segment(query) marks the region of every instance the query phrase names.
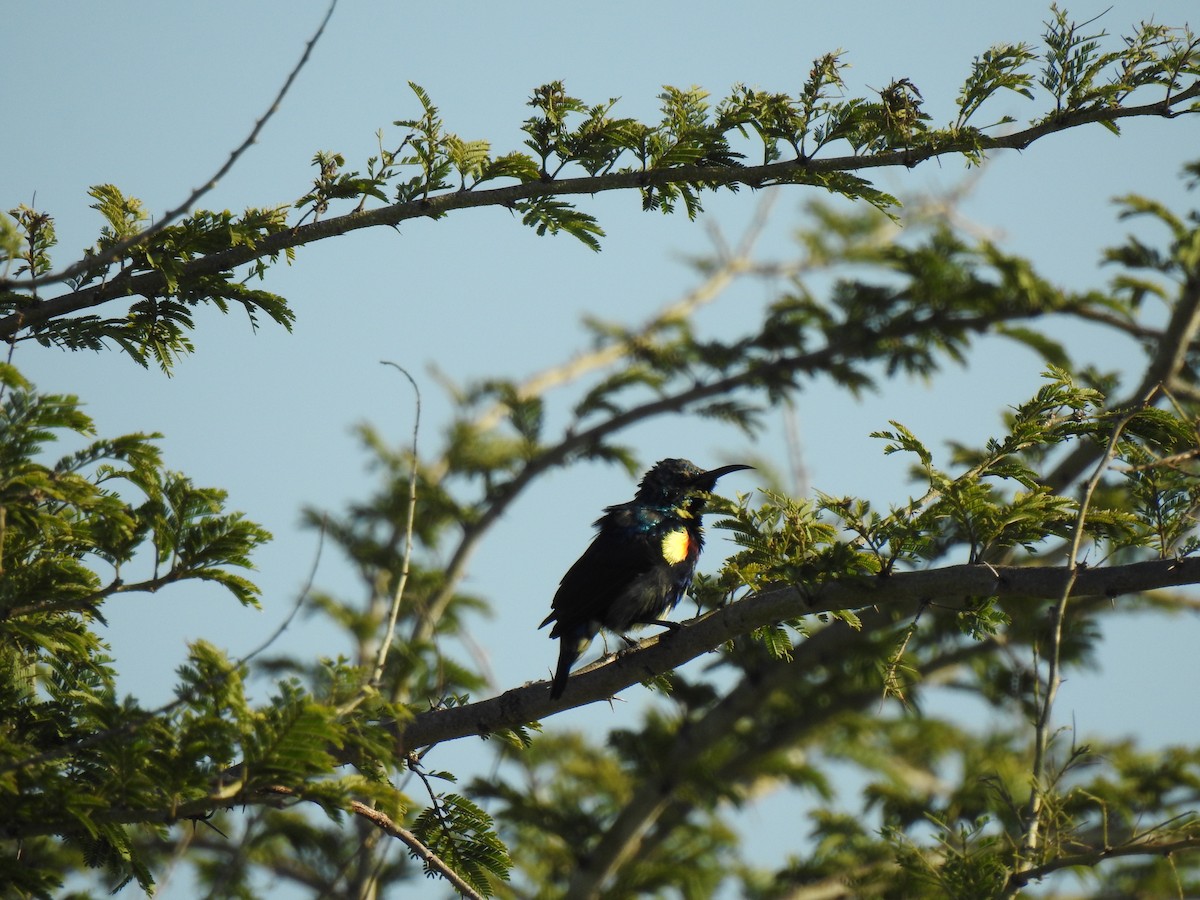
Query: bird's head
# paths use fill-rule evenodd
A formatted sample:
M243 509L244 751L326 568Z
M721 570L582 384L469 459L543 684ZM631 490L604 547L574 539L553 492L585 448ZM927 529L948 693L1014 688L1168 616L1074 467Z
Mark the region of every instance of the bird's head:
M664 459L655 464L644 476L638 487L636 498L639 502L680 508L692 514L702 513L706 494L712 491L718 479L731 472L754 468L747 465L735 464L704 471L686 459Z

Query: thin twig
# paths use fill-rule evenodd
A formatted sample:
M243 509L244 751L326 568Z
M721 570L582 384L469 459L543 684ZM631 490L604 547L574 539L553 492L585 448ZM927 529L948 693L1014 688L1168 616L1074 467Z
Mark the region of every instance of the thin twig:
M371 687L377 689L382 679L388 653L395 636L396 624L404 592L409 575L415 517L418 467L418 443L421 409L421 395L417 383L406 369L394 362L382 360L382 364L395 368L410 382L415 394L415 411L413 428L407 516L405 528L405 543L401 568L393 596L385 638L379 650L375 667L370 683Z
M413 388L416 402L413 429L409 481L408 502L401 567L392 597L385 635L377 651L372 675L353 698L339 708L339 714L345 716L355 709L371 694L377 692L382 681L388 655L395 638L396 625L410 571L415 515L418 467L418 443L421 409L421 395L417 383L405 368L394 362L385 360L380 363L393 367L407 379Z
M318 545L305 584L295 600L291 610L272 634L259 645L238 661L239 666L245 665L272 645L288 628L304 605L314 585L323 550L327 524L327 516L323 516L318 533Z
M413 855L429 868L436 871L452 884L462 896L471 900L483 900L482 896L459 876L456 872L431 850L414 834L397 823L384 813L359 801L351 801L350 806L353 812L371 822L384 832L404 843Z
M1053 613L1045 688L1035 724L1033 766L1027 817L1027 829L1017 869L1031 868L1033 855L1041 844L1041 815L1044 803L1043 782L1045 774L1052 710L1061 681L1061 654L1066 612L1079 572L1079 555L1083 540L1088 509L1096 489L1116 454L1121 435L1128 424L1152 398L1152 394L1144 397L1141 405L1126 412L1116 423L1103 455L1084 488L1076 517L1066 565L1067 576Z
M294 82L307 63L316 44L322 36L339 0L332 0L319 26L307 43L301 57L289 74L267 111L259 118L246 138L230 155L218 170L179 205L165 212L155 224L109 247L102 252L82 258L57 273L51 273L40 278L41 283L62 282L104 267L121 257L125 252L159 233L184 214L191 210L197 202L217 185L229 172L248 148L256 142L261 131L278 110ZM11 289L34 288L34 279L27 282L10 281L7 286Z
M369 821L381 830L403 842L409 848L413 855L449 881L461 895L469 900L483 900L483 897L432 851L414 834L397 823L388 815L358 800L350 800L348 806L353 813ZM297 790L283 785L272 785L262 790L262 797L305 799ZM181 816L173 815L163 820L169 822L178 821Z
M410 754L409 758L408 769L417 776L422 783L429 797L432 810L445 837L448 842L453 842L455 837L441 800L438 794L434 789L429 776L422 767L419 758L414 754Z

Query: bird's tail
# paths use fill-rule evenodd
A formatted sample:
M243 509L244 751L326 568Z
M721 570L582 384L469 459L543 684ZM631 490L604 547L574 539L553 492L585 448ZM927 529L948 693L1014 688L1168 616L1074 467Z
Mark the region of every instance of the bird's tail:
M585 633L581 635L563 635L559 637L560 643L558 663L552 682L551 691L551 699L557 699L562 696L573 665L590 643L592 636Z

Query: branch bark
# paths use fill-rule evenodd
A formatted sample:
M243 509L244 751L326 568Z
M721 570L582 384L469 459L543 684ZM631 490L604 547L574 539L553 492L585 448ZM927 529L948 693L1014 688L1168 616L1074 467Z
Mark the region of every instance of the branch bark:
M1057 600L1072 576L1068 567L960 565L925 571L898 573L887 576L848 576L813 586L772 588L685 623L680 629L648 638L630 651L601 659L570 678L565 697L551 702L547 681L533 682L493 698L453 708L431 710L395 727L401 753L468 736L481 736L531 723L559 711L609 699L632 685L675 668L729 641L764 626L817 613L877 606L889 608L898 615L913 615L921 603L933 600L949 606L956 600L991 596L1014 599ZM1075 570L1070 597L1116 596L1200 583L1200 558L1184 558Z
M1037 867L1014 873L1009 879L1008 892L1015 892L1032 882L1066 868L1095 867L1107 859L1135 856L1169 856L1173 854L1200 848L1200 836L1191 836L1172 840L1133 840L1121 846L1100 846L1088 848L1074 854L1057 858Z

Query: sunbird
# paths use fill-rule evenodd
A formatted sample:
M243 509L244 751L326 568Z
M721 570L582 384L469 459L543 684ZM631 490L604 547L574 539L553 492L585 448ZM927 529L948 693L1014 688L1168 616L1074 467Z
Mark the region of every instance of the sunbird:
M632 501L608 507L594 524L598 532L586 550L564 575L552 602L552 611L538 628L554 623L549 636L560 640L559 658L551 689L552 699L563 695L570 669L602 627L633 643L625 634L633 625L659 625L673 629L680 626L661 617L673 609L689 589L703 544L701 517L716 481L729 473L754 467L736 464L703 471L686 459L664 459L655 464L643 477Z

